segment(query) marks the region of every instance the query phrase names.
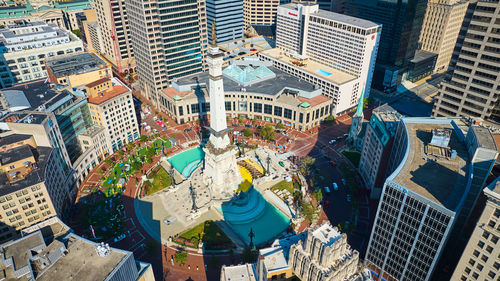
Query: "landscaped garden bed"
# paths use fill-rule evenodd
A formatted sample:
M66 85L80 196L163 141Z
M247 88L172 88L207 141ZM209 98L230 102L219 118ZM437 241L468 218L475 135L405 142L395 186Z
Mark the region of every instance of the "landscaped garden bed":
M172 178L171 177L165 169L161 166L157 166L157 167L153 169L147 177L147 178L151 180L152 181L145 181L143 187L143 193L147 195L151 195L169 186L171 186L172 182Z
M203 241L205 249L210 250L216 250L229 249L234 247L233 243L214 221L209 220L202 223L187 231L183 233L178 237L174 238L174 242L181 245L193 248L198 248L200 241Z

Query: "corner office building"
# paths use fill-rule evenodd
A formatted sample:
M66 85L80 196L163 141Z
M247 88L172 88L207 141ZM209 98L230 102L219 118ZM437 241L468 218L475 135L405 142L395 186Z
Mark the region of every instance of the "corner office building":
M433 116L465 116L475 118L488 119L495 122L500 122L500 107L498 103L500 94L500 1L480 0L476 3L470 2L463 28L467 31L457 41L456 51L450 63L450 70L441 85L433 110Z
M302 4L286 4L278 7L276 35L276 45L286 56L291 57L291 67L298 70L310 68L308 63L313 62L318 64L312 71L316 79L324 80L339 75L325 69L327 67L356 78L350 91L334 92L325 89L324 94L334 100L334 115L355 107L363 92L365 97L369 96L382 26L370 21L318 9L318 5ZM284 59L279 60L273 59L275 64L282 65ZM341 83L336 82L334 87L342 87Z
M208 42L207 35L207 26L205 0L168 1L156 0L144 2L133 0L126 0L126 4L136 64L136 70L143 93L155 106L159 106L158 92L167 87L175 79L201 72L204 68Z
M491 134L487 129L473 126L469 127L460 119L402 118L395 136L391 157L389 161L389 171L393 171L387 179L384 185L367 251L366 259L373 274L377 276L377 280L429 280L441 255L454 245L455 239L462 229L490 170L498 154L496 145Z

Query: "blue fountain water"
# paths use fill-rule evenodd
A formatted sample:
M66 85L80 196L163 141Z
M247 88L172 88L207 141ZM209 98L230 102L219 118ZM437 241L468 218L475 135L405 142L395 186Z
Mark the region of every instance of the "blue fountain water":
M254 241L254 245L259 245L267 242L274 238L285 230L286 230L291 220L265 200L263 196L252 187L249 191L230 201L222 204L221 211L225 220L240 237L245 243L249 244L250 240L248 235L251 228L255 234Z
M202 160L204 156L204 153L201 147L195 147L197 148L190 149L182 152L168 159L169 163L180 173L187 179L191 174L197 168L199 164Z

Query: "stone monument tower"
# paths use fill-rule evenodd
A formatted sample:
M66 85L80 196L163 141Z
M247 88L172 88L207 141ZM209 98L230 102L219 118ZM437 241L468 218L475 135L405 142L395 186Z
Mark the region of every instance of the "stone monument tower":
M237 151L235 146L231 144L228 134L231 130L227 128L222 72L223 54L214 44L209 50L207 61L209 68L209 83L208 87L210 99L210 136L205 148L205 169L204 174L208 176L211 180L210 185L212 197L215 199L228 199L232 197L242 180L236 162L236 155Z

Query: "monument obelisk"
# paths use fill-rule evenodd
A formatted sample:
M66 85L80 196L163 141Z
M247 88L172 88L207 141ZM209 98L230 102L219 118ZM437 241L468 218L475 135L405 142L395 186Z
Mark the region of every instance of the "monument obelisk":
M213 199L227 199L231 198L241 182L242 178L239 172L236 161L236 155L237 151L235 146L231 144L228 134L231 130L227 128L222 71L223 57L223 53L215 46L215 31L212 32L213 41L208 53L207 62L209 69L209 83L208 88L210 100L210 137L204 149L205 153L205 169L204 174L211 179L210 184L211 192Z

